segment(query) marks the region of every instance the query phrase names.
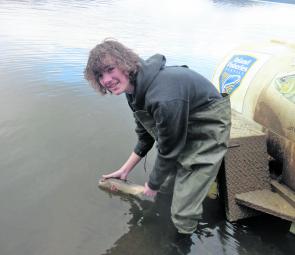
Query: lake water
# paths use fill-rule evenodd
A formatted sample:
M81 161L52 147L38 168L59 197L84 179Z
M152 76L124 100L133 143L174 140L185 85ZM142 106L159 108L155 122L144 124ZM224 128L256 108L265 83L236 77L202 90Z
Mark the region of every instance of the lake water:
M274 217L265 215L231 224L226 221L222 207L218 200L206 200L204 218L200 224L200 228L192 237L191 243L179 248L172 246L167 227L169 223L166 214L169 209L165 204L155 210L150 205L120 196L111 196L97 188L97 181L101 175L117 169L132 151L136 139L133 119L123 96L101 96L95 93L83 79L83 72L90 49L107 37L113 37L127 45L144 58L157 53L165 54L169 64L186 64L211 80L215 67L226 53L241 44L274 39L295 43L295 4L264 1L203 0L172 1L114 0L20 1L3 1L0 4L0 188L0 255L41 255L145 254L252 254L295 254L295 237L288 232L289 223ZM145 173L142 163L129 175L133 181L143 184L149 174L155 155L153 150L148 156Z

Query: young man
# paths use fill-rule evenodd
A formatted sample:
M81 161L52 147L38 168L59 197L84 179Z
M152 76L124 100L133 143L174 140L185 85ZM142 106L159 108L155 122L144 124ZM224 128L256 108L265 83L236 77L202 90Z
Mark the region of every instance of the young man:
M146 60L140 59L138 55L117 41L111 40L106 40L91 50L85 72L85 78L91 83L94 88L103 94L110 93L117 95L125 93L130 107L134 114L138 141L128 160L117 170L102 177L105 178L113 177L126 179L130 172L152 147L156 140L157 146L157 155L153 169L145 186L145 196L155 196L159 190L161 191L168 187L173 187L173 195L171 209L171 218L179 233L190 234L196 230L198 222L202 214L202 203L209 189L217 174L224 156L227 150L231 121L229 96L223 98L211 83L199 74L184 66L165 66L165 56L157 54Z

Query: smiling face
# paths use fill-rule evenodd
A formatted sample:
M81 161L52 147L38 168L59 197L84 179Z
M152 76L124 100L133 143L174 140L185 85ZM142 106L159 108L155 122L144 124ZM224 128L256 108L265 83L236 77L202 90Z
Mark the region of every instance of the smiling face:
M118 95L122 93L127 93L129 94L134 93L134 86L137 74L140 66L140 57L134 52L116 40L106 39L103 42L95 46L90 52L85 70L84 71L84 77L94 89L104 95L111 93Z
M110 60L106 61L104 66L99 73L99 81L101 85L113 94L118 95L122 94L123 93L132 94L134 91L134 87L130 82L128 73L125 70L125 72L118 68L114 61Z

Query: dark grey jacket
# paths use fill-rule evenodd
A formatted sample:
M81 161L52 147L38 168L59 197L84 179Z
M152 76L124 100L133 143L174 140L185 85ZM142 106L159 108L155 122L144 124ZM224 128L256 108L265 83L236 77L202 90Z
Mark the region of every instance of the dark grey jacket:
M194 113L217 99L221 98L220 94L210 82L199 74L186 67L174 66L165 66L166 61L164 56L157 54L145 61L141 60L141 66L136 77L135 86L135 93L132 95L127 95L128 104L134 112L145 110L154 122L154 137L136 118L136 131L138 135L138 142L134 150L136 154L142 157L150 150L156 139L158 152L157 156L148 184L150 188L157 190L164 181L170 172L175 169L177 159L187 142L187 131L189 125L199 125L195 123L190 118L191 113Z

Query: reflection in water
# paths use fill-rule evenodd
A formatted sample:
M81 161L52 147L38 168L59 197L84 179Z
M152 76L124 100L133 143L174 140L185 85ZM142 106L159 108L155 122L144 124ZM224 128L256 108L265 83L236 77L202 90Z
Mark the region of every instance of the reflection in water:
M228 5L226 4L231 5L241 7L259 5L266 5L270 3L268 2L284 3L293 4L295 3L294 0L210 0L217 4Z
M176 238L176 230L170 219L171 196L163 195L158 195L155 203L148 201L142 201L138 199L124 195L120 197L122 201L130 204L129 214L133 217L127 222L129 229L127 233L121 236L114 244L111 248L107 249L103 255L136 254L146 255L155 254L165 254L169 255L186 254L238 254L239 244L234 237L236 230L233 225L228 223L224 224L224 217L223 208L219 200L206 199L204 205L205 216L200 222L196 231L191 237L178 242Z
M87 56L88 52L84 49L74 48L64 48L66 49L61 49L53 55L49 56L51 57L40 62L40 64L36 63L36 66L32 68L40 74L45 80L49 82L54 86L59 84L59 82L66 83L71 85L80 84L84 82L83 71L83 66L80 64L86 61L81 56Z
M254 0L210 0L214 2L213 3L220 5L228 5L240 7L252 6L261 4L261 3Z
M101 97L95 94L83 79L83 72L90 49L105 37L113 37L134 49L144 58L157 53L165 54L169 64L186 64L210 79L217 64L227 52L238 45L254 41L274 39L295 41L294 6L263 1L201 0L176 1L138 0L109 0L91 1L73 0L31 1L27 0L11 1L5 0L0 2L0 117L0 135L1 139L0 156L0 254L10 255L55 254L69 255L118 254L228 254L232 255L295 254L294 237L288 233L289 222L266 216L246 220L233 224L225 221L224 211L219 201L207 199L204 206L204 215L197 231L181 246L173 245L174 229L170 221L170 210L169 199L159 199L155 205L126 198L110 199L96 187L96 177L116 168L123 162L135 143L134 121L123 97ZM131 175L137 183L144 182L148 175L140 167ZM152 169L153 151L147 163Z
M224 210L221 201L207 198L204 203L204 214L195 233L190 238L180 243L175 243L175 229L170 219L170 212L171 198L166 196L158 197L155 203L147 201L142 201L126 196L120 197L120 199L131 206L129 212L132 218L127 222L129 229L127 233L123 235L114 243L112 247L106 250L102 255L119 255L123 254L138 255L136 254L145 255L157 254L177 255L196 254L200 255L211 254L217 255L222 254L257 255L266 254L281 255L294 253L295 249L293 242L293 236L285 233L288 231L289 223L280 220L271 216L263 216L251 219L243 220L238 223L234 223L224 222ZM273 243L265 247L264 243ZM277 250L279 245L281 250Z
M179 243L176 243L175 235L176 231L170 219L170 213L171 197L158 195L155 203L145 201L135 200L134 198L122 197L121 199L126 202L129 202L131 206L129 213L132 217L130 221L127 223L129 227L129 231L118 239L114 244L112 248L108 249L103 255L111 254L113 255L120 254L140 254L144 255L159 254L189 254L191 250L192 240L189 238Z

